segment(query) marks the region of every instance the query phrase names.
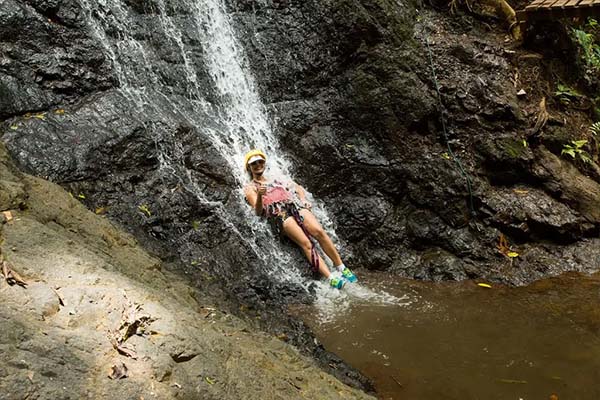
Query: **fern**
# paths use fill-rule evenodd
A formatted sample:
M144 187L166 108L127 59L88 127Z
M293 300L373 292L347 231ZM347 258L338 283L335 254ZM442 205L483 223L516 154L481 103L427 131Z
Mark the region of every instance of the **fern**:
M594 34L578 29L572 29L573 34L582 51L585 64L589 67L595 70L600 70L600 45L595 42ZM596 20L590 19L588 23L588 29L593 31L597 29L598 24Z
M572 144L564 144L562 152L561 150L561 155L566 154L570 156L574 159L579 158L585 163L592 163L592 160L589 154L582 148L587 144L588 140L575 140L570 142Z

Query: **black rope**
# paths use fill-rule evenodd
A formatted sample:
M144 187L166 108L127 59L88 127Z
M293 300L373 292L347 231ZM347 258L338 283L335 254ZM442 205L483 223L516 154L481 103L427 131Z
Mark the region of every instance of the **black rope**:
M475 217L475 212L473 200L473 196L471 179L463 167L462 163L454 153L450 145L447 132L444 114L444 108L438 83L435 68L433 62L432 52L430 47L429 40L424 28L423 29L423 35L425 39L426 46L434 84L437 95L442 127L444 137L448 151L448 153L452 158L461 173L465 178L469 195L469 204L471 217Z

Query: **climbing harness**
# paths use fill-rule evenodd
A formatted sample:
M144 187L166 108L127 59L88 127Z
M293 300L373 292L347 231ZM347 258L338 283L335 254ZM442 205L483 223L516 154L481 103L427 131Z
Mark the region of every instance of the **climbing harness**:
M461 162L452 150L449 142L444 114L444 108L434 65L433 58L428 36L423 25L422 33L425 41L428 57L432 73L432 76L437 96L440 116L441 120L443 133L449 155L450 155L457 166L460 172L463 176L465 178L469 195L469 206L471 217L475 217L475 212L473 202L473 198L471 178L469 176L466 172Z
M284 233L283 228L283 223L287 218L292 217L300 227L310 242L311 244L311 264L313 272L318 272L320 264L319 257L315 242L305 226L303 218L300 214L299 208L294 202L289 188L286 187L280 182L276 180L271 183L267 184L267 192L263 197L263 212L270 224L279 236L283 237ZM253 180L254 185L260 185L263 183Z
M319 270L320 263L319 259L319 255L317 251L316 245L314 240L306 228L304 224L303 218L300 214L298 208L292 203L292 216L300 227L310 242L311 244L311 265L313 273L317 273Z

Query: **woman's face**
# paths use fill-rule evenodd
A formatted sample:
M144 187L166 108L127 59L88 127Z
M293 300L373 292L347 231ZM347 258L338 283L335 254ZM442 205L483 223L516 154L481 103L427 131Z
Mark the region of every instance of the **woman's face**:
M257 176L259 177L264 173L265 167L265 160L257 160L249 164L250 166L250 170L253 176Z

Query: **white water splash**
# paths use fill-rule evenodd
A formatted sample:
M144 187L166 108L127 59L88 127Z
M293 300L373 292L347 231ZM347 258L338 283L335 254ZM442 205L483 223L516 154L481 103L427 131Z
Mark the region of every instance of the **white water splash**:
M317 316L316 321L321 324L326 324L335 322L337 318L348 313L353 306L358 306L362 304L378 305L383 306L408 306L417 300L412 296L406 294L400 297L393 296L382 289L370 289L359 282L346 284L342 290L333 290L324 282L319 282L316 286L317 298L314 304L317 310Z

